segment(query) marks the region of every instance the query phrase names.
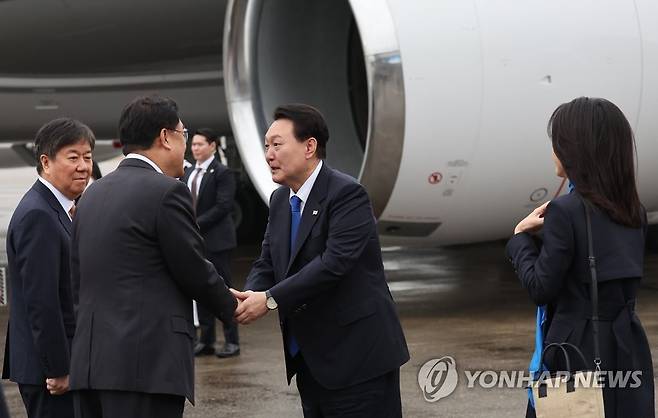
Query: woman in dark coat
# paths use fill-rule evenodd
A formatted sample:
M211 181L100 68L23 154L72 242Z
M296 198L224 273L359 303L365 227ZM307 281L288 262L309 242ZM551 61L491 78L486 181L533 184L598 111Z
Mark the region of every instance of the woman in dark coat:
M585 207L581 197L590 202L594 251L598 279L599 331L601 371L641 371L640 386L635 388L611 388L609 382L604 387L604 404L606 417L654 417L654 392L652 360L647 338L635 310L636 295L643 272L643 261L647 228L646 213L640 203L636 186L634 160L634 142L631 127L619 108L607 100L582 97L558 107L550 118L549 127L557 175L569 179L574 187L573 191L539 207L518 224L507 246L507 253L523 285L537 306L546 305L548 317L544 330L544 344L568 342L578 347L584 354L588 364L577 364L578 369L594 370L594 351L590 289L591 278L589 270ZM561 357L550 354L543 363L551 371L566 370ZM543 244L539 248L531 234L543 229ZM527 416L534 416L534 409L529 407Z

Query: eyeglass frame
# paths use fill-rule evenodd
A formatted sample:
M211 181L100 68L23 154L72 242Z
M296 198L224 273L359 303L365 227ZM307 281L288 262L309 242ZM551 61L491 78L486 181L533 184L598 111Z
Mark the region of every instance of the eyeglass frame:
M176 129L165 128L166 130L173 131L179 133L183 136L185 143L187 143L189 138L189 132L187 128L185 128L181 131L180 131Z

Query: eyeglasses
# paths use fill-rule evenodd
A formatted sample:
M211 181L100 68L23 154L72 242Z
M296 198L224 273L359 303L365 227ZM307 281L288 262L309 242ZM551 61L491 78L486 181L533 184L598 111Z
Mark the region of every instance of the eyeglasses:
M168 130L176 132L181 134L183 137L186 143L187 143L189 136L189 134L188 129L185 128L181 131L175 129L171 129L165 128Z

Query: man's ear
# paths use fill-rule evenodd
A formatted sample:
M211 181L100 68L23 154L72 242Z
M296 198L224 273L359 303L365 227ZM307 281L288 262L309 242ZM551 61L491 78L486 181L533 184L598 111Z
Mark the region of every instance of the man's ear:
M159 137L155 140L159 141L159 143L161 147L167 150L171 150L173 148L172 147L168 140L167 134L167 130L163 128L164 129L161 129Z
M42 169L43 167L43 172L47 172L48 168L49 170L50 161L49 157L45 154L41 154L39 158L41 163Z
M312 137L311 137L307 139L306 144L306 158L309 159L313 157L313 156L317 154L317 146L318 144L316 138Z

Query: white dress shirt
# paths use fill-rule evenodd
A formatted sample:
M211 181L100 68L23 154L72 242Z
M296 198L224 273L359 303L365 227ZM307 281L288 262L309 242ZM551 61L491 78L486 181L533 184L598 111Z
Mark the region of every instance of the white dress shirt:
M323 164L322 159L320 161L312 173L296 193L294 193L290 188L290 194L289 199L296 195L301 201L300 214L303 214L304 207L319 173Z
M58 201L64 210L68 217L72 220L71 216L70 211L74 204L74 200L69 199L54 186L49 182L39 175L38 180L40 181L51 191Z
M145 162L152 166L157 172L163 174L163 172L157 164L156 164L151 160L145 156L137 153L130 153L124 158L132 158L140 160Z
M203 176L207 171L209 166L215 158L214 155L209 158L201 163L197 162L197 163L187 182L188 187L192 193L192 183L194 179L196 170L201 167L201 170L198 174L198 178L196 186L197 188L196 193L198 197L198 190L201 184L202 178L203 180Z

